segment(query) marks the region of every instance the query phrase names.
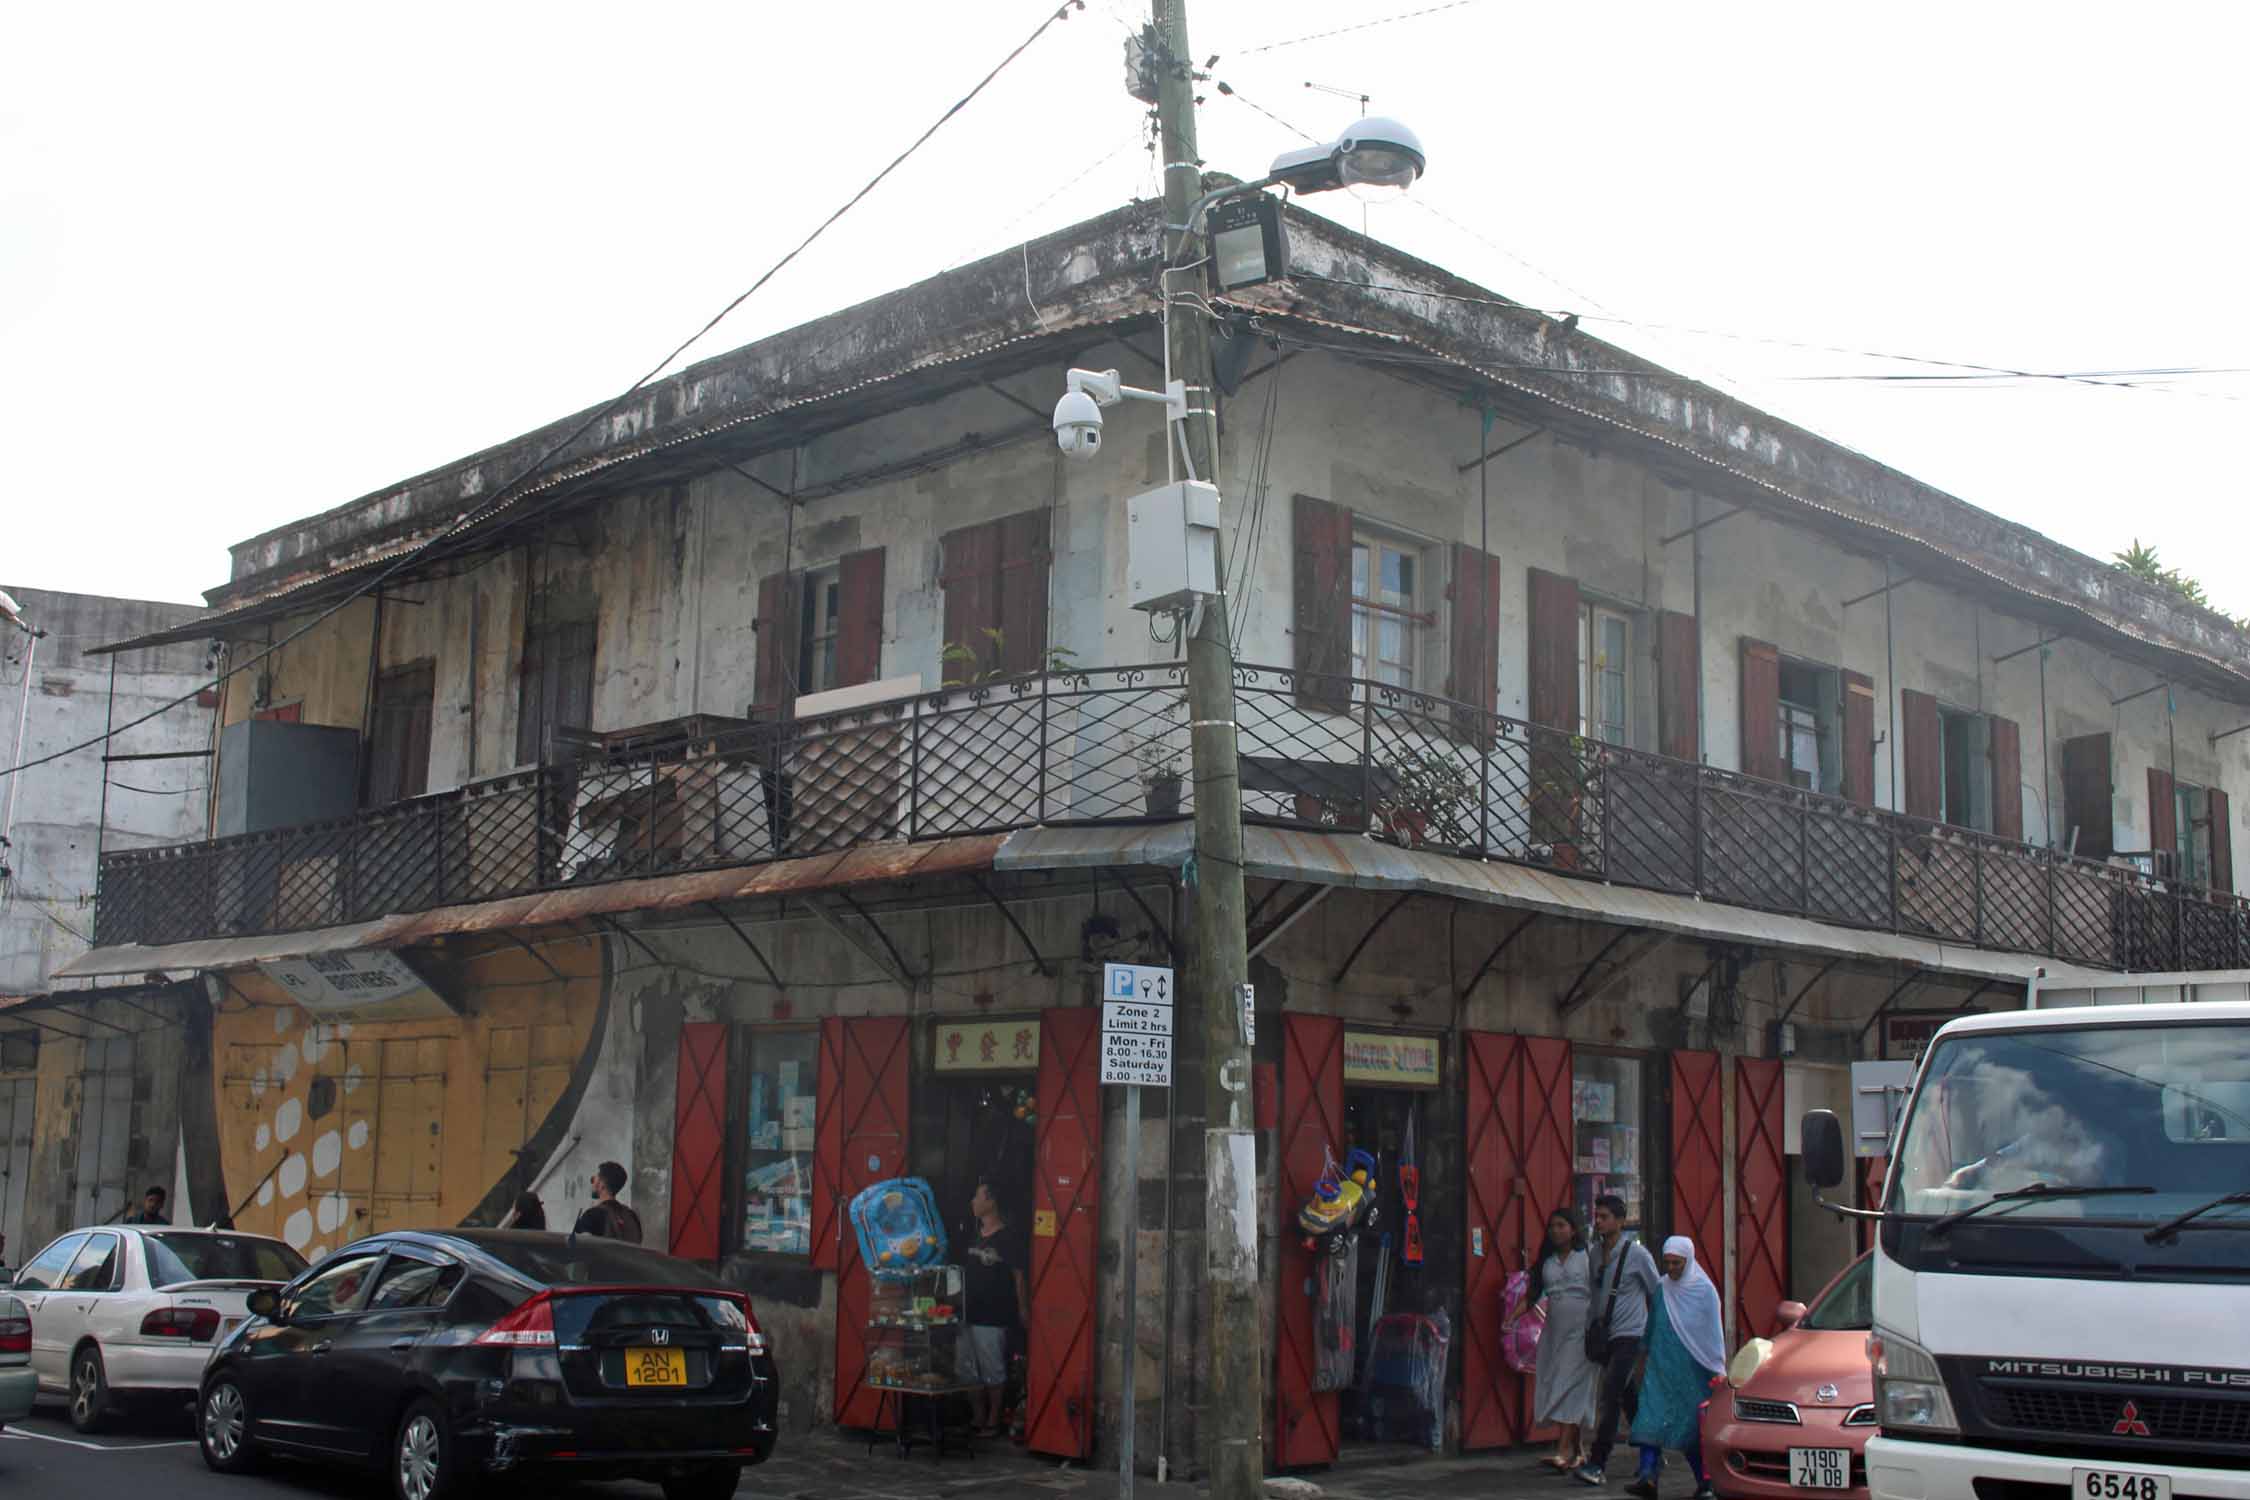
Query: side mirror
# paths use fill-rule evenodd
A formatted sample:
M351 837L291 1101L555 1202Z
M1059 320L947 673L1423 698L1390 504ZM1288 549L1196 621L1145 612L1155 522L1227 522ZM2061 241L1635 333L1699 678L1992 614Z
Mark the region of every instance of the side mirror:
M1792 1329L1799 1326L1808 1312L1806 1304L1796 1301L1787 1301L1780 1304L1776 1310L1776 1317L1780 1326L1785 1329Z
M279 1296L271 1289L258 1289L250 1293L246 1299L246 1309L252 1315L278 1322Z
M1801 1127L1801 1145L1804 1174L1809 1185L1817 1189L1834 1189L1845 1181L1845 1155L1843 1129L1837 1116L1832 1110L1809 1110L1803 1117Z

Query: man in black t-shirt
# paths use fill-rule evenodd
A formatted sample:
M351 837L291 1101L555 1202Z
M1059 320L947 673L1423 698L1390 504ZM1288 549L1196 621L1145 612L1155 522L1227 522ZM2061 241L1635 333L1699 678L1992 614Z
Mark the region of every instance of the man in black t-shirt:
M593 1204L580 1215L574 1226L573 1233L612 1238L634 1244L642 1243L642 1226L637 1214L617 1198L628 1180L626 1170L618 1162L606 1161L599 1165L589 1182Z
M1011 1327L1028 1326L1028 1282L1022 1257L989 1182L979 1181L970 1205L977 1232L962 1251L966 1315L958 1361L960 1378L980 1388L971 1396L975 1429L981 1437L998 1432L1007 1376L1007 1335Z

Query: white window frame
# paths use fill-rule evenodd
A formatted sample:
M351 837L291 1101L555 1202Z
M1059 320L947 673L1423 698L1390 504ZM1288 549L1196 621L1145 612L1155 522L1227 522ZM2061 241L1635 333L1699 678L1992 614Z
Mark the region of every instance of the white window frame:
M1843 687L1841 670L1827 664L1784 653L1780 659L1779 721L1777 727L1783 780L1820 795L1842 795L1841 726ZM1792 730L1799 719L1812 738L1817 767L1809 782L1798 780L1803 773L1794 760ZM1808 703L1788 695L1785 684L1791 672L1814 674L1823 684L1825 702Z
M1642 615L1636 610L1599 600L1582 598L1579 609L1578 632L1579 681L1581 733L1588 740L1630 748L1638 744L1638 695L1641 687L1638 643L1644 628ZM1612 620L1623 626L1623 662L1614 664L1596 653L1597 630ZM1599 716L1602 678L1613 674L1620 685L1623 721L1612 725Z
M1351 539L1350 576L1350 663L1353 677L1411 692L1426 692L1429 630L1437 620L1428 604L1429 548L1418 539L1394 532L1355 526ZM1402 603L1383 600L1373 589L1365 596L1359 590L1359 562L1363 549L1367 554L1369 583L1378 578L1382 553L1395 553L1412 566L1411 586ZM1378 621L1397 620L1402 623L1405 643L1402 661L1381 660L1374 655ZM1402 682L1384 674L1385 670L1403 676Z
M800 577L797 696L802 697L832 690L838 685L838 647L842 606L840 564L806 570ZM820 606L825 594L833 596L837 614L824 620ZM824 633L818 628L823 622L831 626Z
M2214 851L2208 789L2204 785L2174 780L2175 847L2173 851L2176 876L2182 882L2193 885L2208 885L2211 877Z

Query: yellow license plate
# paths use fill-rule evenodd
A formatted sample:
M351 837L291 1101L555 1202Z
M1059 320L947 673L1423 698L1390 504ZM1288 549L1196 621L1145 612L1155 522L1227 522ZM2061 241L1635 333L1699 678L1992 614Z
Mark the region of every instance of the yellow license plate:
M625 1383L630 1387L679 1387L686 1385L686 1365L684 1351L669 1348L633 1347L625 1350Z

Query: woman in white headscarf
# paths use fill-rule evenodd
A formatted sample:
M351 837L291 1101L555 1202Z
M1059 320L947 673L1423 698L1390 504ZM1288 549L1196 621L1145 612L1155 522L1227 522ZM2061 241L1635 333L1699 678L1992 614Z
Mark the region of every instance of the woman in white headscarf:
M1656 1478L1663 1449L1681 1450L1696 1481L1698 1500L1708 1500L1713 1493L1700 1453L1700 1410L1725 1365L1720 1292L1696 1260L1693 1242L1683 1235L1666 1240L1661 1259L1663 1298L1651 1309L1632 1438L1640 1453L1639 1473L1626 1490L1642 1500L1657 1500Z

